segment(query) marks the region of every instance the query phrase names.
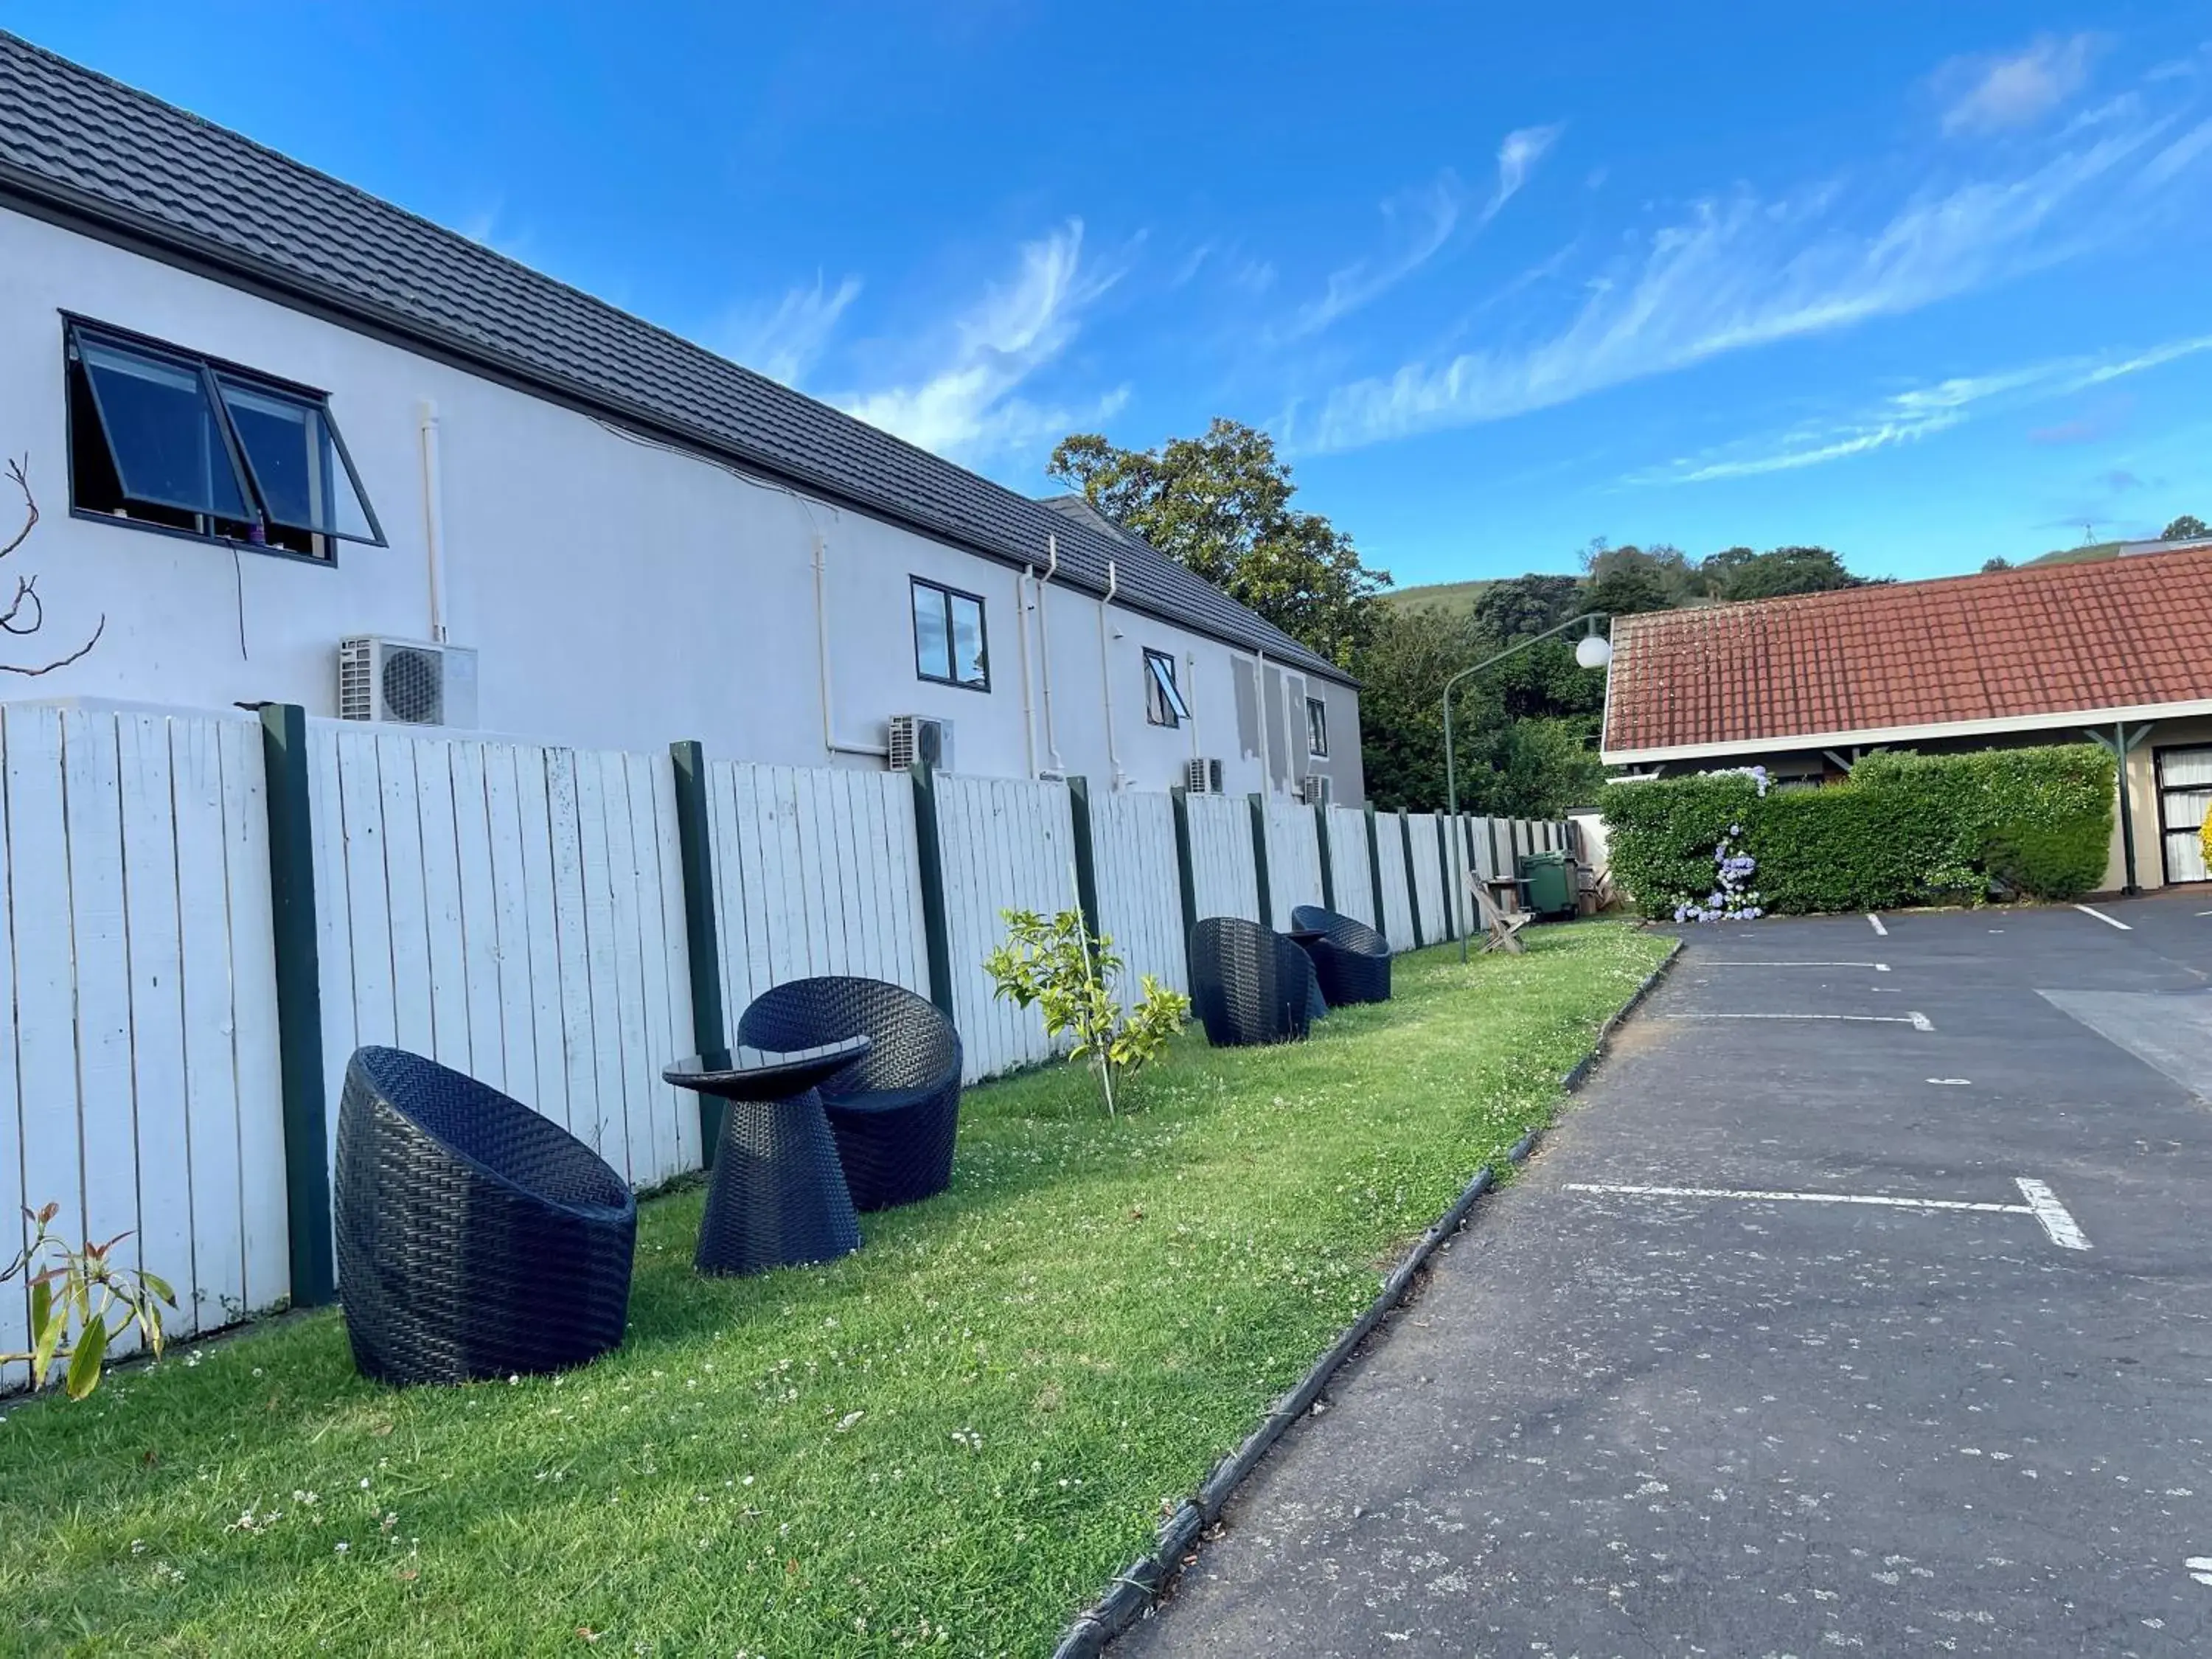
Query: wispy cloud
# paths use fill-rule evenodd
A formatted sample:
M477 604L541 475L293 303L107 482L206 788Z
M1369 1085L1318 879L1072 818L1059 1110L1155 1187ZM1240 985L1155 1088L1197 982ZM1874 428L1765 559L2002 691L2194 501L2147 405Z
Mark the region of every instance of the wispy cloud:
M1449 167L1429 185L1399 194L1382 204L1389 246L1385 253L1356 261L1330 273L1322 295L1298 308L1279 337L1291 342L1318 334L1342 318L1363 308L1415 274L1448 247L1465 219L1473 198L1468 189ZM1558 125L1515 130L1500 143L1494 188L1474 217L1475 227L1487 224L1525 185L1530 173L1564 129Z
M1368 305L1419 269L1446 246L1461 221L1467 193L1455 175L1447 169L1433 184L1388 200L1381 207L1394 248L1379 258L1360 260L1330 273L1322 296L1299 308L1285 331L1284 338L1293 340L1316 334L1346 315Z
M1118 272L1086 270L1082 257L1083 226L1072 221L1049 235L1021 246L1012 278L993 287L943 329L933 366L908 383L831 396L830 400L864 420L942 455L974 460L1022 447L1109 416L1126 401L1127 389L1115 391L1077 410L1042 405L1020 395L1024 384L1061 356L1079 333L1082 313L1115 281Z
M2173 340L2129 356L2103 358L2072 356L1983 375L1954 377L1891 395L1869 410L1835 420L1803 422L1776 437L1739 444L1639 474L1630 482L1646 483L1693 483L1765 475L1815 466L1918 441L1988 413L2016 410L2030 403L2095 390L2130 375L2212 349L2212 335ZM2087 441L2100 432L2070 426L2031 431L2031 441L2054 443Z
M822 355L843 313L861 292L862 280L848 274L831 291L819 272L811 285L793 287L772 307L757 307L733 316L717 332L715 345L736 362L795 388Z
M1560 125L1518 129L1510 133L1501 143L1497 157L1498 174L1494 192L1482 211L1481 221L1486 223L1522 189L1532 170L1564 131Z
M2094 35L2082 33L2063 38L2043 36L2017 52L1955 58L1938 70L1934 84L1946 100L1942 123L1946 134L1988 134L2032 126L2061 106L2086 84L2098 42Z
M1431 430L1486 422L1556 405L1628 380L1680 369L1710 358L1918 308L2140 233L2207 158L2190 156L2153 181L2148 166L2172 149L2171 121L2140 112L2075 129L2012 173L1922 186L1868 219L1864 194L1826 185L1769 199L1747 191L1699 201L1659 231L1640 234L1585 283L1576 310L1532 341L1406 362L1395 372L1343 384L1327 394L1307 428L1282 434L1294 450L1343 450Z

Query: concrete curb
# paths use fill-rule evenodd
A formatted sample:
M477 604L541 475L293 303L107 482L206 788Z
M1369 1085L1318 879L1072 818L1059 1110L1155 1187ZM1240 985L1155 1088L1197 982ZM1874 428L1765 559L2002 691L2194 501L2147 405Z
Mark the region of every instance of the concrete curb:
M1366 1310L1333 1344L1293 1388L1279 1399L1242 1445L1216 1465L1194 1498L1186 1500L1158 1529L1155 1548L1118 1573L1098 1601L1073 1620L1054 1651L1053 1659L1095 1659L1113 1638L1143 1616L1181 1569L1207 1528L1218 1521L1228 1500L1291 1424L1310 1411L1330 1380L1403 1298L1415 1276L1443 1243L1463 1226L1476 1201L1496 1183L1492 1169L1485 1164L1399 1264ZM1602 1027L1589 1053L1561 1079L1561 1086L1571 1093L1582 1086L1601 1058L1619 1025L1644 1001L1680 955L1683 943L1678 939L1668 953ZM1532 1127L1506 1153L1510 1163L1517 1166L1533 1153L1542 1131Z

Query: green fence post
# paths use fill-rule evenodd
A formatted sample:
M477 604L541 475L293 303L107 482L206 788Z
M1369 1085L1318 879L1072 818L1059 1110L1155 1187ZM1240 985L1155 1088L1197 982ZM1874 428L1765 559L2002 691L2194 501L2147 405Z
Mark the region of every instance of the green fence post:
M1409 819L1401 808L1398 813L1403 847L1404 869L1408 901L1410 922L1416 949L1425 945L1413 850L1413 842Z
M1273 927L1272 908L1266 829L1266 795L1261 792L1252 792L1249 796L1255 860L1256 893L1261 926Z
M1370 802L1364 809L1376 929L1381 933L1387 933L1375 809Z
M1337 908L1333 871L1327 804L1317 801L1313 807L1316 826L1316 841L1324 908L1334 912Z
M911 769L915 795L918 875L921 890L931 1000L949 1019L955 1018L939 823L936 808L933 769L925 762L915 762Z
M287 1200L291 1303L299 1308L325 1305L335 1297L335 1272L313 861L306 713L299 705L271 703L261 707Z
M1086 928L1094 939L1102 936L1095 860L1095 846L1087 777L1078 775L1066 779L1070 799L1073 855L1075 863L1079 901Z
M708 766L702 744L697 740L678 740L669 746L675 782L676 823L684 896L693 1036L696 1053L705 1056L726 1048L713 867L712 840L708 801ZM702 1166L713 1167L726 1109L722 1099L702 1091L697 1093Z
M1179 878L1179 890L1183 925L1182 932L1186 954L1187 984L1192 982L1188 977L1190 939L1197 921L1194 868L1190 834L1187 790L1182 786L1175 786L1170 791Z

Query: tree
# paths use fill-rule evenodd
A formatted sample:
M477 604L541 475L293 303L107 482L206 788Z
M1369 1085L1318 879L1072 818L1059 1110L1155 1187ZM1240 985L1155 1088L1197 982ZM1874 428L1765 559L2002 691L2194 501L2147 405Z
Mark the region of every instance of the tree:
M1745 556L1741 549L1729 550L1725 566L1717 589L1718 598L1737 601L1836 590L1867 585L1869 580L1849 571L1834 551L1819 546L1785 546Z
M1571 575L1534 573L1492 583L1477 599L1473 608L1475 619L1486 632L1504 642L1542 633L1587 608L1581 582Z
M1593 542L1583 556L1584 567L1593 586L1613 577L1634 574L1630 582L1637 591L1647 591L1654 582L1670 608L1705 595L1710 590L1703 564L1692 563L1679 548L1660 543L1647 550L1632 544L1613 549L1601 541Z
M2009 560L2001 556L1997 556L1986 560L1980 568L1984 574L2011 569L2012 566Z
M1375 621L1376 593L1391 579L1364 566L1352 539L1322 516L1293 507L1294 484L1268 434L1218 416L1202 437L1173 439L1154 450L1119 449L1099 434L1073 434L1055 447L1048 466L1048 476L1079 490L1097 511L1208 580L1313 651L1346 667Z
M0 632L18 638L39 633L45 623L44 601L36 592L37 575L17 578L15 594L4 611L0 611ZM6 475L21 492L26 520L20 531L0 548L0 560L7 559L24 545L39 523L40 514L27 479L28 455L20 460L9 459ZM84 643L72 652L34 667L0 662L0 672L30 678L42 676L81 659L93 649L104 632L104 613Z
M1676 601L1669 592L1662 574L1647 564L1626 563L1615 566L1595 578L1584 591L1584 609L1618 617L1675 608Z
M2206 538L2212 535L2212 527L2209 527L2203 520L2192 514L2185 514L2170 522L2161 532L2160 540L2184 540Z

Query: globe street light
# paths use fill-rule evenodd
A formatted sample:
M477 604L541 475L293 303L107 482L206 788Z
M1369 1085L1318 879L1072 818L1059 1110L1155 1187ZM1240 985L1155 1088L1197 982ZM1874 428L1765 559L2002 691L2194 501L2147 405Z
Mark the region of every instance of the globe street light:
M1461 893L1465 893L1464 847L1456 801L1455 766L1452 726L1452 708L1454 691L1461 681L1579 623L1585 626L1585 635L1575 644L1575 659L1578 666L1587 670L1605 669L1613 655L1609 640L1597 632L1599 623L1608 619L1607 613L1586 611L1517 643L1450 677L1443 690L1443 717L1449 817L1453 825L1454 872ZM1468 960L1468 927L1461 927L1462 962Z

